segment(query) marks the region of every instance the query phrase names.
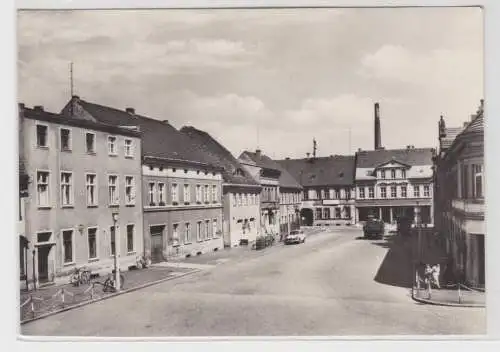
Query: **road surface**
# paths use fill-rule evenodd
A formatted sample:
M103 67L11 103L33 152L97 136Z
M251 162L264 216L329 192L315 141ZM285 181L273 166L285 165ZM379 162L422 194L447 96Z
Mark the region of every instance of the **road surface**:
M418 304L410 299L409 281L412 273L406 270L408 258L390 246L390 240L373 241L358 239L362 232L356 228L334 229L309 236L305 244L273 247L258 252L245 249L233 250L193 258L193 262L204 263L202 271L191 276L174 280L29 323L21 327L22 335L67 336L254 336L387 335L486 334L486 309L445 307Z

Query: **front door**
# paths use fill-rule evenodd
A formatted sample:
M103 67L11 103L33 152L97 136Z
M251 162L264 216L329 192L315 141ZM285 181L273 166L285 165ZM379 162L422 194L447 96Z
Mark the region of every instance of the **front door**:
M49 254L51 247L52 246L44 245L46 246L42 246L38 247L38 279L40 283L44 283L48 282L49 278L48 267L49 258Z
M151 236L151 259L152 263L158 263L164 261L163 252L163 238L164 226L155 226L151 228L150 232Z

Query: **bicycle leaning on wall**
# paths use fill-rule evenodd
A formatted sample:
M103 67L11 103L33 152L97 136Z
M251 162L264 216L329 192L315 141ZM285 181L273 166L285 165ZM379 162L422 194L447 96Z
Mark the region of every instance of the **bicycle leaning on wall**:
M113 269L112 271L104 282L103 285L103 291L106 292L116 292L115 270ZM124 275L120 272L120 289L123 289L124 285L125 279Z

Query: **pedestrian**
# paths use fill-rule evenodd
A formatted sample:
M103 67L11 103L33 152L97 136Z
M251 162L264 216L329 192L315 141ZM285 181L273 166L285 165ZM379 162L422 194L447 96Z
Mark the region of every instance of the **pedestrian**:
M430 296L432 289L431 285L432 279L432 275L433 271L430 265L426 263L424 273L425 283Z
M440 264L436 264L431 267L432 273L431 272L432 280L439 290L440 288L440 284L439 280L440 274Z

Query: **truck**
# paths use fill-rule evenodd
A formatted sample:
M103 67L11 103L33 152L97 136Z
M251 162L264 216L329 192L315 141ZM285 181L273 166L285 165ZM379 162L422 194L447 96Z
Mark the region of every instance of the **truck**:
M366 239L373 238L383 238L383 237L385 230L385 225L383 221L372 216L369 216L363 227L364 238L368 238Z

